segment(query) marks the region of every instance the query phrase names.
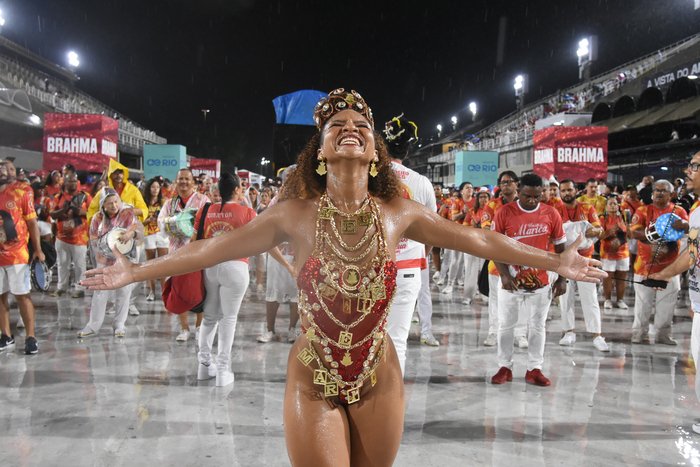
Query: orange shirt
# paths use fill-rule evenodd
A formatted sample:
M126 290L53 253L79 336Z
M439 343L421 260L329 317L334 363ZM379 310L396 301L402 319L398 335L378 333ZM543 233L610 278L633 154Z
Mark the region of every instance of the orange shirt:
M634 215L636 211L639 207L643 205L642 201L638 200L634 201L628 198L621 203L621 208L620 206L621 211L628 210L631 212L631 215Z
M586 204L576 201L574 207L570 208L562 203L557 210L561 216L563 222L572 221L572 222L583 221L587 221L594 227L601 227L600 221L596 211L591 205ZM584 250L579 250L578 253L582 256L590 258L594 251L595 246L591 245L590 247Z
M642 275L646 275L658 272L664 269L676 259L679 253L680 242L650 244L640 240L638 243L638 252L634 267L635 274ZM678 207L673 203L669 203L665 208L660 209L653 205L648 205L640 206L633 217L630 228L636 231L644 231L646 227L655 222L657 218L663 214L672 212L687 222L688 216L684 209Z
M219 203L210 205L204 220L203 238L206 239L230 232L245 225L256 217L256 211L251 208L243 206L234 202L230 202L223 205ZM199 230L202 219L203 208L200 208L196 215L194 223L194 228L196 232ZM237 260L248 263L248 258L242 258Z
M7 266L21 264L27 264L29 260L28 246L29 232L26 221L35 219L36 215L33 202L33 191L27 188L26 184L14 184L7 185L0 195L0 266Z
M493 230L505 235L527 245L543 250L548 250L550 243L557 244L563 244L567 240L563 229L561 216L551 207L541 202L534 211L525 211L516 201L503 206L497 213L493 221ZM547 270L514 265L510 265L509 268L516 284L520 290L531 291L539 289L549 284Z
M466 219L466 213L469 209L473 209L476 201L475 197L472 197L472 199L466 202L465 202L463 198L458 198L454 200L451 207L450 216L450 220L454 220L460 213L464 213ZM464 218L456 222L464 224Z
M467 225L472 227L481 228L481 220L485 212L486 206L479 208L475 214L473 208L469 209L466 213L465 218L463 224Z
M68 244L86 246L88 242L88 234L89 226L87 222L87 215L62 220L56 220L56 238ZM76 196L85 195L80 208L87 211L92 200L89 194L77 191L74 196L62 191L54 197L51 211L63 208L66 204L71 202Z
M44 189L46 196L53 197L60 193L61 191L61 186L57 184L55 185L46 185Z
M628 258L630 254L629 254L628 242L621 243L618 248L614 248L614 243L620 242L616 236L612 236L612 237L601 239L600 256L602 259L617 260ZM600 218L602 228L606 231L618 227L622 232L627 233L627 228L621 216L616 214L617 215L605 215Z
M560 197L554 197L547 200L546 204L554 208L559 212L560 206L564 204Z
M444 198L442 203L438 209L438 214L444 218L449 220L452 217L450 216L453 202L455 198L449 197L448 198Z
M489 201L483 210L480 223L482 229L491 229L493 220L498 211L504 206L503 200L500 196ZM492 275L499 275L498 271L493 261L489 261L488 266L488 272ZM513 202L504 204L510 204Z

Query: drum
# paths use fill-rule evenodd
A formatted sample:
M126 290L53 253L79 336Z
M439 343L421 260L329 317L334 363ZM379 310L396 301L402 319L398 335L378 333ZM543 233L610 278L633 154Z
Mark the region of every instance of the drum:
M186 209L165 219L164 225L166 234L170 236L178 237L191 238L194 233L194 221L197 210L193 209Z
M31 284L34 290L41 292L45 292L49 290L52 275L51 271L45 263L35 259L30 263L31 277Z
M114 228L106 234L101 237L98 242L98 247L101 254L107 258L111 259L115 259L112 248L115 247L118 251L124 255L129 255L135 247L135 242L133 238L125 242L121 242L119 239L122 233L126 232L126 229L122 228Z
M675 229L671 226L675 221L680 219L680 217L673 213L666 213L658 217L654 223L648 226L645 230L646 239L651 243L668 243L675 242L681 239L684 235L684 231Z

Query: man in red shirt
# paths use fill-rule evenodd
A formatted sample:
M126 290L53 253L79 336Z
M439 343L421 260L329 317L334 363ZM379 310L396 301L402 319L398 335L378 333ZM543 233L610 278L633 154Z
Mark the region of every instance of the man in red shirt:
M512 380L512 360L514 344L514 329L518 319L519 312L527 314L529 325L527 371L525 377L527 383L542 386L550 386L550 380L541 373L545 343L545 323L551 299L562 294L566 289L566 280L562 277L551 284L546 270L496 263L501 278L498 290L498 360L500 369L491 379L492 384L503 384ZM540 202L543 188L542 178L533 174L526 174L521 178L517 201L503 206L496 214L493 223L494 230L529 246L548 251L550 243L554 244L556 253L563 252L566 239L559 214L551 207Z
M569 287L560 300L562 326L564 334L559 344L563 346L572 346L576 342L574 309L575 301L575 291L578 290L587 331L593 335L593 344L596 349L605 352L609 351L609 347L601 334L601 315L598 300L596 284L579 281L569 281ZM573 180L567 179L560 182L560 191L563 203L558 210L566 228L570 233L567 243L572 242L582 234L588 239L598 239L603 232L596 210L593 206L583 203L576 199L576 186ZM580 255L590 258L594 251L594 243L589 240L590 245L578 251ZM574 227L587 226L586 230L582 232Z
M650 244L644 232L649 226L653 225L661 214L672 213L681 218L674 223L673 228L688 231L688 217L685 210L670 202L673 186L668 180L659 180L654 183L652 195L652 204L638 207L632 219L630 228L632 237L638 240L638 253L634 266L634 281L640 281L652 274L662 271L678 257L680 242L661 242ZM674 276L668 283L666 289L658 290L636 283L634 284L635 296L634 319L632 330L632 343L649 343L648 333L651 311L655 308L656 343L671 345L678 345L670 335L674 310L680 289L680 276Z
M73 263L75 270L76 290L70 295L74 298L84 297L84 292L78 284L85 272L88 235L87 211L91 201L90 195L78 190L78 178L75 172L68 171L65 173L63 188L53 199L51 217L56 220L56 243L58 278L57 287L52 296L60 296L66 293L69 288L70 265Z
M474 197L474 188L471 182L462 182L459 189L460 197L454 199L451 208L450 219L459 224L463 224L468 210L473 209L476 200ZM453 293L454 286L457 282L464 274L464 261L469 255L459 252L451 251L451 262L449 266L447 285L440 293L449 294Z
M34 309L30 295L31 288L28 245L28 241L32 241L33 257L41 261L45 259L40 246L40 236L33 203L33 191L27 188L26 183L14 184L5 160L0 162L0 332L0 351L14 346L15 342L11 333L7 297L8 293L12 293L17 301L22 319L26 327L25 354L37 354L38 348L35 336Z

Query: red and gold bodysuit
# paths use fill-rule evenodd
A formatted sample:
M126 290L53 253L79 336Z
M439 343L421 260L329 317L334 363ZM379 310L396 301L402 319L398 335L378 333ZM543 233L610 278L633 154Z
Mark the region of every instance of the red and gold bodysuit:
M387 343L385 325L396 283L396 266L388 256L378 205L370 196L355 213L344 213L335 207L326 193L319 201L314 249L298 275L299 301L299 313L309 325L303 326L309 345L301 350L297 357L302 364L313 369L313 383L323 387L323 395L328 398L336 397L343 403L351 404L360 400L360 390L369 381L373 387L377 380L375 370L383 358ZM361 239L354 245L347 244L343 237L363 232ZM339 220L341 229L336 228Z

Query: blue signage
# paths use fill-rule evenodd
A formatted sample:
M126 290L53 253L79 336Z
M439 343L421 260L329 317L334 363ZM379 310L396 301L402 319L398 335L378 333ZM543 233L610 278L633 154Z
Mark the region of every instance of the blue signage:
M476 187L487 185L495 186L498 176L499 153L491 151L457 151L455 155L455 186L459 186L463 182L470 182Z
M181 145L150 145L144 145L144 175L147 180L156 176L161 176L174 181L180 168L187 167L187 162L186 147Z

